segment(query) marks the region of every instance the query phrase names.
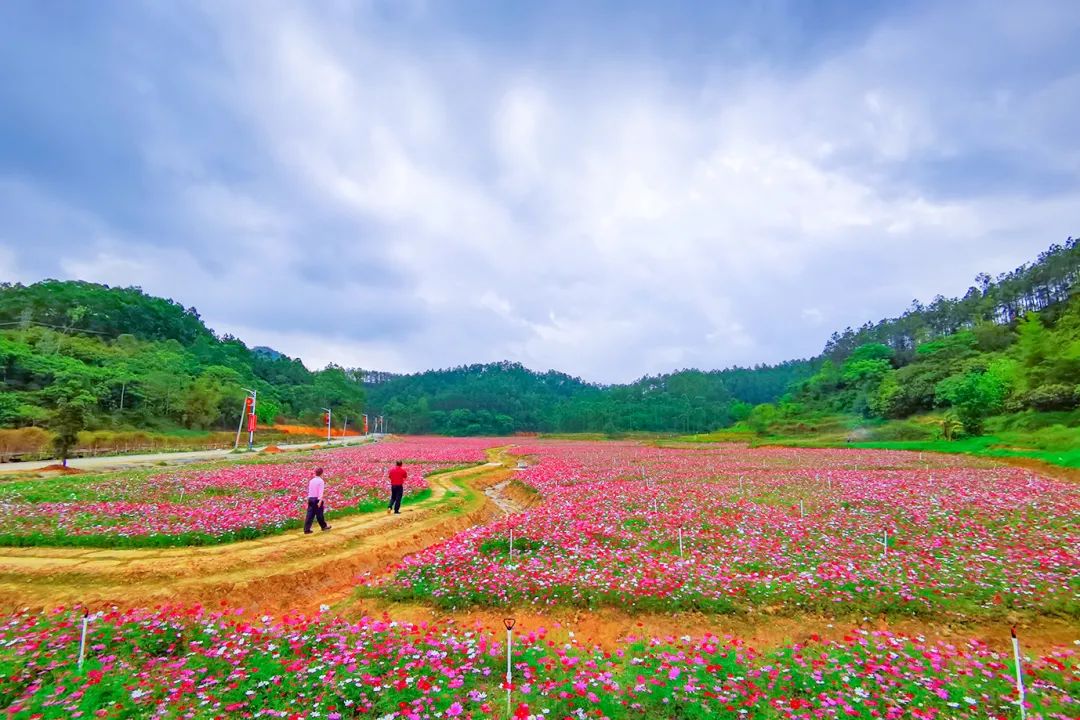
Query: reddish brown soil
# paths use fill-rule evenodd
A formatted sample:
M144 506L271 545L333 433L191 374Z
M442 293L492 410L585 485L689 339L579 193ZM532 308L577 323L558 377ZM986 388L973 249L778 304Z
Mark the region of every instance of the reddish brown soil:
M41 468L36 472L45 473L56 473L66 475L83 474L85 471L72 467L59 464L53 464Z

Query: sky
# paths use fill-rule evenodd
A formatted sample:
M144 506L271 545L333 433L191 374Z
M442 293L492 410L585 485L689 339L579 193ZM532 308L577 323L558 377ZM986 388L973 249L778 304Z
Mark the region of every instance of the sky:
M51 277L135 286L196 308L212 329L301 358L307 365L409 371L507 359L609 383L687 367L711 369L814 356L834 330L898 315L914 300L963 294L977 273L1008 271L1080 231L1080 7L1077 2L617 1L169 2L0 2L0 280L28 283Z

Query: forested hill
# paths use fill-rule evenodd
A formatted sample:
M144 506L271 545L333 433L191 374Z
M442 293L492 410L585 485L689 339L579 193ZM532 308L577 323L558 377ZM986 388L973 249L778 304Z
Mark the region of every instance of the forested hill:
M324 405L355 417L365 402L362 383L337 366L311 373L301 362L269 350L252 351L237 338L217 336L204 325L197 312L173 301L149 296L137 288L111 288L91 283L48 280L31 285L0 284L0 366L3 372L0 396L0 426L52 425L62 410L79 415L81 426L90 429L169 429L181 427L204 429L235 427L247 388L258 391L258 415L264 423L280 416L316 422Z
M788 434L836 425L837 416L846 416L848 427L872 428L876 438L886 440L922 440L954 435L1058 428L1056 438L1079 437L1070 429L1080 427L1080 245L1071 238L1065 244L1052 246L1034 262L993 278L982 273L963 297L950 299L939 296L926 306L916 303L903 315L833 335L824 349L824 358L813 376L795 384L780 403L757 406L747 424L765 434Z
M57 418L77 416L86 429L234 428L246 388L258 389L260 420L286 419L318 424L322 408L332 407L337 418L365 413L386 415L392 432L468 435L525 432L702 432L745 420L763 428L774 417L803 418L812 413L843 413L870 418L902 418L940 410L951 412L972 432L995 413L1072 412L1080 403L1080 302L1074 297L1080 272L1080 244L1072 240L1049 248L1034 262L993 278L983 274L963 297L915 304L903 315L832 335L821 357L767 366L708 371L682 370L621 385L594 385L557 371L536 372L510 361L404 375L332 366L316 372L268 347L249 348L237 338L215 335L191 308L129 288L50 280L30 285L0 284L0 426L56 426Z
M753 405L778 399L791 384L812 376L816 366L807 361L792 361L780 365L710 371L689 370L643 378L631 384L600 386L554 371L539 373L510 362L467 366L394 377L367 385L369 406L392 420L391 429L407 433L502 434L518 431L571 432L618 432L633 431L696 432L724 426L746 417Z
M723 426L746 416L752 405L777 399L791 383L809 377L816 368L803 360L778 366L706 372L689 370L640 380L625 386L598 386L558 372L535 372L513 363L479 365L408 375L332 367L316 372L268 347L252 348L230 336L219 337L203 323L196 311L169 300L149 296L137 288L113 288L89 283L48 280L31 285L0 284L0 365L3 369L0 426L54 426L62 410L76 408L83 427L90 429L227 429L234 426L247 388L258 390L260 420L290 419L317 425L323 407L332 407L337 418L365 413L386 415L393 431L462 434L647 430L685 432Z

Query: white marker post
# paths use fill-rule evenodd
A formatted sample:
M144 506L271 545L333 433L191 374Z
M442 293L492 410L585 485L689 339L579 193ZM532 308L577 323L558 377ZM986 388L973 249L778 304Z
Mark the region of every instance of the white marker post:
M678 529L678 533L679 553L681 559L684 555L683 538L682 528L680 527Z
M509 556L511 562L513 559L513 532L512 527L509 531Z
M1025 694L1025 688L1023 682L1020 651L1018 639L1015 626L1012 626L1011 631L1012 642L1014 653L1016 680L1016 685L1018 693L1018 702L1021 720L1026 720Z
M504 618L504 625L507 631L507 664L506 673L507 699L507 717L511 718L511 695L512 673L512 630L516 622L513 617Z
M84 663L86 639L87 635L89 618L87 610L84 610L84 614L82 622L81 634L78 658L77 665L78 671L81 671Z
M802 500L801 499L799 504L800 510L800 515L801 517L805 517L804 501Z
M883 535L883 560L887 560L888 548L888 532L884 530Z

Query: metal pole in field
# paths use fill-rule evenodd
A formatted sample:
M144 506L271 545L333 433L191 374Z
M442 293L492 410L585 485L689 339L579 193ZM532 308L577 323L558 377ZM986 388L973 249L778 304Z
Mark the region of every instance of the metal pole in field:
M799 504L800 510L800 515L801 517L805 517L804 501L802 500L801 499Z
M507 665L506 674L507 700L507 717L511 717L511 696L512 674L512 630L515 624L515 618L504 618L504 625L507 631Z
M1012 626L1011 630L1012 646L1013 644L1016 679L1016 684L1018 692L1018 702L1021 720L1026 720L1025 694L1025 688L1023 682L1020 651L1018 639L1015 626Z
M248 397L245 397L242 411L240 417L234 445L234 449L238 449L240 436L247 413L248 403Z
M509 557L512 562L513 559L513 532L512 527L509 531Z
M89 618L88 617L88 613L85 609L82 624L79 650L77 666L78 670L81 671L83 666L85 654L85 649Z
M883 559L887 559L888 549L888 534L887 530L883 532Z
M678 530L678 534L679 552L680 558L683 558L684 554L683 539L683 534L681 526Z
M331 426L332 412L330 408L324 406L323 410L325 411L326 415L327 441L329 444L331 441Z

